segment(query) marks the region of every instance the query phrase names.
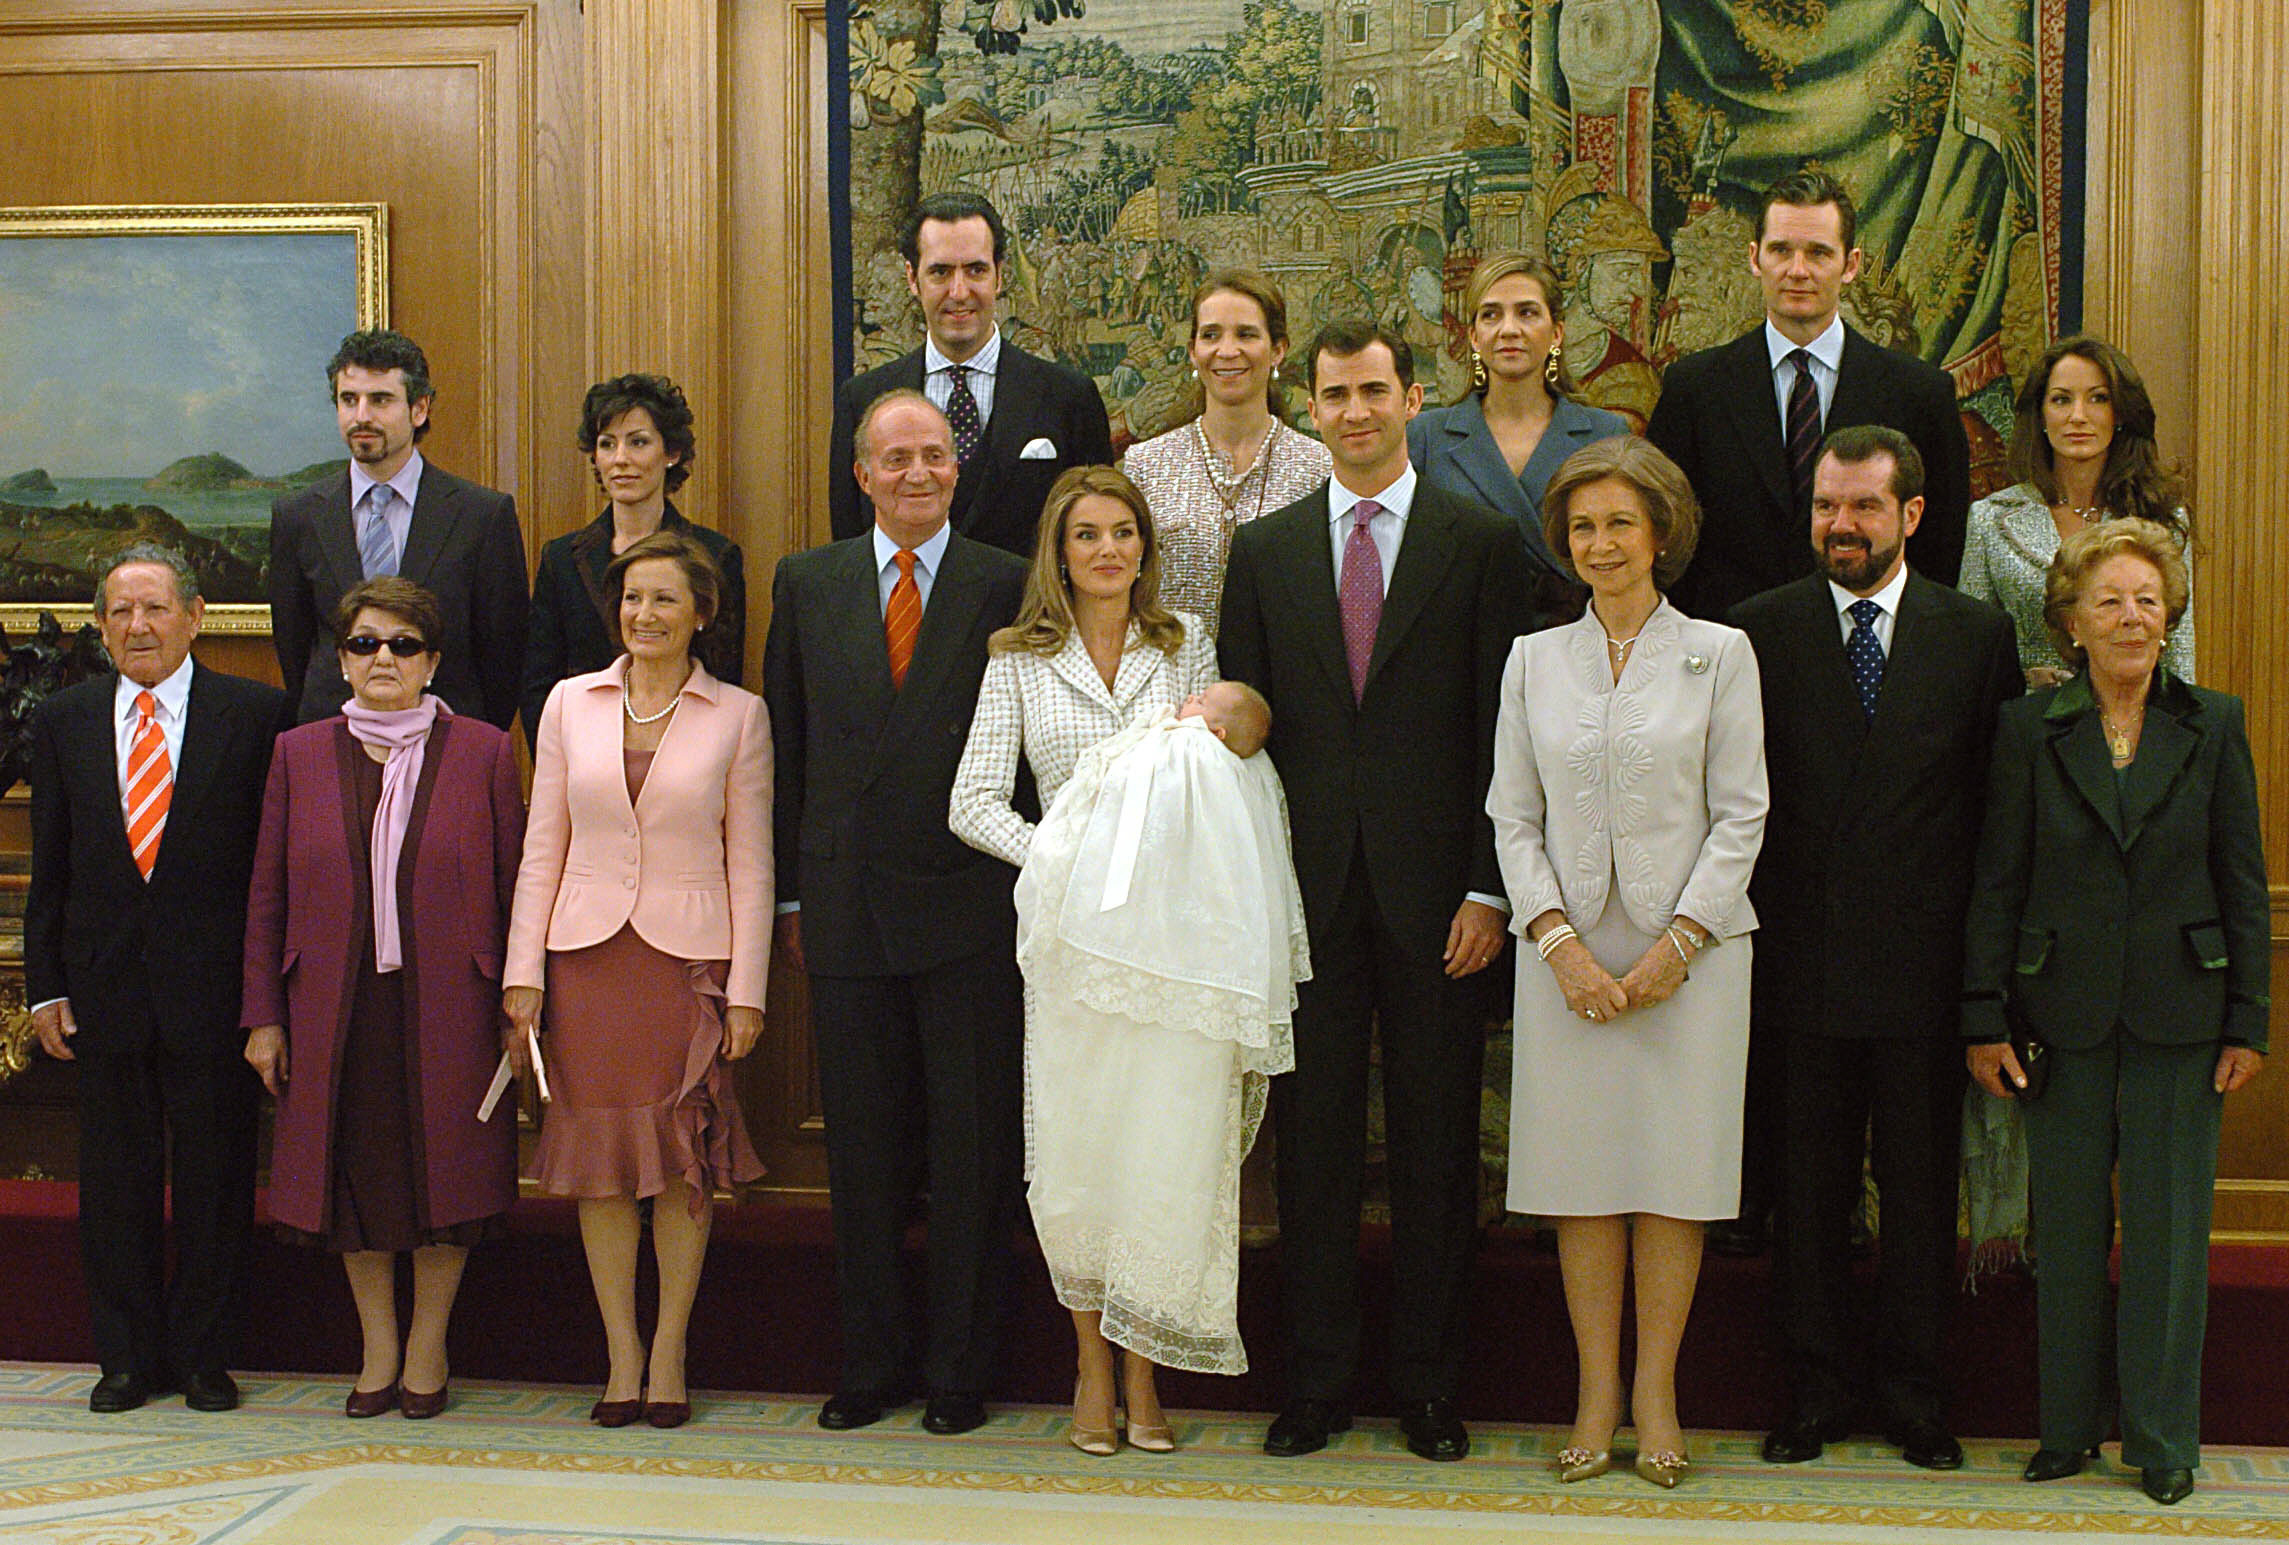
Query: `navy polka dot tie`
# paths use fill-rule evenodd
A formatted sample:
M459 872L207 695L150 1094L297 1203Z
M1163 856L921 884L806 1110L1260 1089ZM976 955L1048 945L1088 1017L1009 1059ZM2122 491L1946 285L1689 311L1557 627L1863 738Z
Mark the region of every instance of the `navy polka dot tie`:
M1862 704L1865 720L1872 721L1881 687L1885 668L1885 655L1874 626L1882 610L1874 600L1860 599L1847 609L1855 625L1846 642L1847 664Z

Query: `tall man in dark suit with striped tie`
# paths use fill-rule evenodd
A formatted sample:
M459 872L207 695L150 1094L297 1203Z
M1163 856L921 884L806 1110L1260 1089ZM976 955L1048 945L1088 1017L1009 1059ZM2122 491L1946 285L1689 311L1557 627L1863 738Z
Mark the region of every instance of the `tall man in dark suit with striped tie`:
M1813 555L1806 539L1815 462L1824 435L1850 425L1881 424L1905 433L1924 465L1924 509L1906 558L1923 577L1953 586L1960 566L1969 496L1968 449L1951 377L1936 366L1875 344L1843 322L1842 291L1861 271L1854 206L1846 188L1826 173L1806 169L1778 180L1763 195L1749 262L1764 292L1766 321L1732 342L1686 356L1669 366L1646 435L1684 471L1702 505L1703 525L1693 562L1670 596L1689 615L1722 621L1741 600L1813 572ZM1778 1069L1772 1048L1751 1037L1740 1221L1711 1226L1708 1245L1721 1253L1753 1253L1763 1247L1765 1218L1777 1200L1780 1123Z
M76 1063L80 1151L80 1221L90 1317L102 1373L89 1398L92 1411L119 1413L178 1387L193 1410L228 1411L239 1401L227 1368L252 1216L258 1083L244 1059L239 1017L247 897L272 742L289 720L278 689L198 666L189 657L203 609L194 572L177 552L139 543L116 555L95 596L102 636L116 668L48 698L35 718L30 769L32 870L25 911L25 973L35 1032L48 1055ZM174 1273L166 1276L168 1181L172 1180Z

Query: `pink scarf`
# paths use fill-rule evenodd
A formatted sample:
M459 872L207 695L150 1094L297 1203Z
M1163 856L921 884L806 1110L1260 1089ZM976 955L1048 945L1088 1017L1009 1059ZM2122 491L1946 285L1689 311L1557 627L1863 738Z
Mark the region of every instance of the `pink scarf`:
M400 710L376 710L351 700L343 707L352 735L363 744L385 746L389 751L370 840L372 908L377 971L385 974L403 968L397 892L397 871L425 756L427 738L439 713L451 714L450 708L434 695L424 694L416 707Z

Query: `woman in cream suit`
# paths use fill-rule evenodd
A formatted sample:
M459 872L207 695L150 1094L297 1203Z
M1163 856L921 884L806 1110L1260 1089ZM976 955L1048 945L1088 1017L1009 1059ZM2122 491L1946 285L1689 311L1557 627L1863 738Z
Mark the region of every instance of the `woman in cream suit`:
M1699 512L1682 472L1652 444L1633 436L1603 440L1573 454L1550 480L1543 505L1546 542L1592 590L1581 620L1518 640L1505 673L1488 805L1516 930L1532 941L1539 959L1518 961L1508 1207L1557 1219L1562 1271L1580 1364L1576 1424L1558 1467L1567 1482L1602 1474L1625 1406L1618 1347L1625 1277L1634 1261L1638 1363L1628 1393L1642 1477L1671 1488L1689 1469L1673 1388L1676 1356L1698 1276L1703 1222L1733 1217L1737 1202L1754 915L1746 894L1768 807L1758 667L1744 633L1680 614L1660 594L1692 558Z
M715 619L721 582L707 551L686 534L663 530L629 545L607 569L608 593L616 595L623 656L605 670L569 678L552 689L538 727L533 797L509 934L503 1007L519 1031L538 1024L545 985L549 1014L542 1059L553 1097L533 1165L543 1192L580 1198L581 1231L610 1352L610 1380L591 1417L601 1425L677 1426L690 1417L684 1363L687 1324L708 1237L714 1189L761 1176L724 1063L750 1051L761 1031L772 924L771 749L766 709L757 695L716 681L692 656L693 637ZM634 1283L642 1198L652 1198L660 1303L648 1358L638 1329Z
M1123 1346L1129 1442L1155 1451L1174 1447L1153 1383L1156 1361L1217 1373L1243 1370L1232 1295L1200 1291L1222 1266L1236 1294L1238 1146L1228 1128L1238 1117L1236 1047L1191 1033L1138 1026L1112 1044L1089 1028L1111 1022L1074 1004L1043 1003L1027 990L1027 1170L1031 1210L1058 1297L1073 1314L1080 1356L1071 1441L1090 1453L1116 1450L1114 1342ZM1023 867L1035 829L1012 805L1018 761L1023 755L1047 809L1084 751L1124 729L1146 709L1173 708L1217 679L1213 643L1194 618L1159 605L1159 551L1145 497L1125 475L1109 467L1075 467L1059 477L1043 510L1031 572L1016 622L996 635L951 799L951 830L975 847ZM1148 1212L1197 1214L1201 1223L1186 1259L1168 1259L1121 1228L1139 1202ZM1213 1244L1229 1228L1231 1261ZM1175 1177L1205 1177L1196 1189Z

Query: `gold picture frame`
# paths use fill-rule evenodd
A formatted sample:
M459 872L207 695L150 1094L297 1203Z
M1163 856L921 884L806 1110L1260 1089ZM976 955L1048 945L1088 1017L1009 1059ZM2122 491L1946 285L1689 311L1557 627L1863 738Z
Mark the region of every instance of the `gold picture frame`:
M93 618L91 565L129 539L182 537L207 587L206 633L266 637L272 625L264 587L269 501L344 455L319 375L343 333L388 325L388 218L382 203L0 207L0 357L9 358L14 415L0 407L0 627L20 638L49 610L70 629Z

